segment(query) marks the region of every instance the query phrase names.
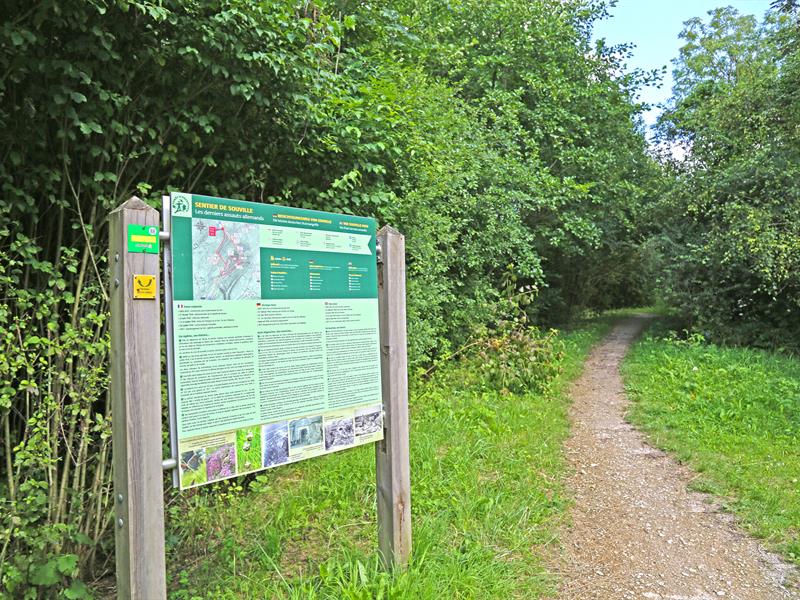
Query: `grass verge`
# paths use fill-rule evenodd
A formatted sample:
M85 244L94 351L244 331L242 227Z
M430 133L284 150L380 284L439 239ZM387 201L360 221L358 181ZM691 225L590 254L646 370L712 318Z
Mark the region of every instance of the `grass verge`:
M623 365L623 374L632 406L629 419L645 431L655 445L672 452L699 473L692 487L721 497L726 508L738 515L744 528L792 561L800 564L800 389L800 360L757 350L727 348L706 344L699 340L682 341L666 337L667 332L663 325L656 325L653 331L633 346Z
M267 472L252 479L244 491L239 484L219 484L169 508L168 562L171 598L327 598L334 599L401 598L536 598L552 592L554 582L543 566L543 554L553 540L567 501L562 484L565 465L559 448L568 432L566 387L579 373L588 350L610 328L610 320L601 320L561 336L565 348L561 374L547 394L514 395L491 389L475 375L474 363L464 362L444 367L430 380L413 386L411 397L412 500L414 551L409 571L391 575L381 572L376 551L374 448L359 448Z

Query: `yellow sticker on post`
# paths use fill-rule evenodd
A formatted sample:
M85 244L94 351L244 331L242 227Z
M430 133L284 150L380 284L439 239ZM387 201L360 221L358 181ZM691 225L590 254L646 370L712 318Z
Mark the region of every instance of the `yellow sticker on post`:
M155 299L157 291L156 279L155 275L135 274L133 277L133 299Z

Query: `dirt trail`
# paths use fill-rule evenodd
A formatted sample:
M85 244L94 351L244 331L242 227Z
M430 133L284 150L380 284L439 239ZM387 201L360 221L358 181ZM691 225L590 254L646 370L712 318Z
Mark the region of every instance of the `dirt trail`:
M664 454L645 443L642 436L623 419L627 404L618 367L628 347L647 323L646 315L624 319L590 355L584 373L571 390L575 402L571 411L574 431L565 448L574 473L567 482L576 500L571 513L572 526L562 535L564 546L560 567L563 599L716 600L720 598L750 600L800 598L800 591L788 581L796 581L796 572L737 529L731 516L721 512L707 495L686 490L693 473Z

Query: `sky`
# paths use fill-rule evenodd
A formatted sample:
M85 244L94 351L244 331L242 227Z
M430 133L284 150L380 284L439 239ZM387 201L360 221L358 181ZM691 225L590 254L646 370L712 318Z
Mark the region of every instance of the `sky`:
M694 17L706 17L708 11L721 6L733 6L742 14L756 15L760 21L769 7L770 0L621 0L610 11L612 16L596 24L594 39L605 38L608 44L634 43L633 55L628 61L628 69L638 68L650 70L667 66L667 72L660 88L653 86L646 88L642 91L640 99L654 106L667 100L671 96L672 80L672 59L677 57L682 43L678 36L683 28L683 22ZM644 114L646 124L652 125L661 111L656 107Z

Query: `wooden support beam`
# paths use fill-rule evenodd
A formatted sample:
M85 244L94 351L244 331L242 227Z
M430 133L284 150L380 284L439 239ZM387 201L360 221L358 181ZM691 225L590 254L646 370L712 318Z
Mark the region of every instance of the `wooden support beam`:
M113 426L113 463L117 589L117 599L157 600L166 598L161 417L160 319L159 304L160 274L158 253L129 252L129 225L154 227L158 238L159 212L134 196L110 214L111 357L110 362ZM134 298L134 275L154 275L155 294L153 298Z
M384 439L376 445L377 508L379 548L386 569L406 568L411 554L411 519L407 360L405 265L405 249L404 236L387 225L378 232L377 238L380 249L378 271L382 391L384 414Z

